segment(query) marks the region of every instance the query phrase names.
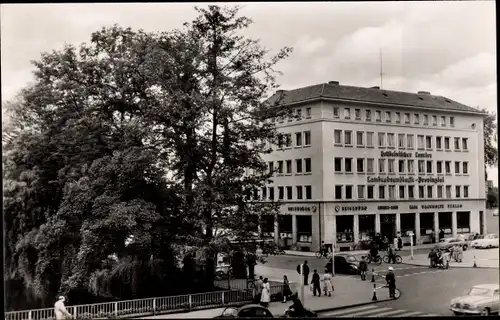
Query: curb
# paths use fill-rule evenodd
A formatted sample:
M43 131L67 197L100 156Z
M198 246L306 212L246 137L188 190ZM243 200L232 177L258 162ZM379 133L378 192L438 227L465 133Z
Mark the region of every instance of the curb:
M401 296L401 292L400 290L396 288L396 289L399 293L399 297L395 299L390 299L392 298L379 300L375 301L372 301L361 303L350 305L343 306L330 308L315 310L316 313L321 313L331 311L341 310L351 308L356 307L373 304L377 303L390 301L399 299Z
M475 269L500 269L497 267L492 267L478 266L475 268L472 266L450 266L450 270L452 268L459 268L466 269L464 268ZM403 262L400 264L415 266L425 267L429 267L429 265L427 264L420 264Z

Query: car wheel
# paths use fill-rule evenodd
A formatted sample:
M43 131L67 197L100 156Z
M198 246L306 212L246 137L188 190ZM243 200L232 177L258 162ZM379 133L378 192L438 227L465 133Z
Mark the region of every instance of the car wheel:
M487 308L483 308L481 312L481 316L489 316L490 314L490 310Z

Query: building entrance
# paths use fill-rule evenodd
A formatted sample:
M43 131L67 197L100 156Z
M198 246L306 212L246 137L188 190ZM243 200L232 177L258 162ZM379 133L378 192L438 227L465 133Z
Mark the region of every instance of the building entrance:
M396 235L396 214L381 214L380 219L381 235L383 240L386 236L389 241L389 243L392 243L394 238Z

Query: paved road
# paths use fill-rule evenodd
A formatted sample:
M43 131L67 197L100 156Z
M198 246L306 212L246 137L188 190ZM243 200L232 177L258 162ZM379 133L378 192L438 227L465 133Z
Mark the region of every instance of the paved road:
M395 309L390 307L382 306L378 304L369 305L356 307L321 313L317 314L320 318L327 317L389 317L413 317L434 316L438 316L437 314L425 313L424 312L401 309Z

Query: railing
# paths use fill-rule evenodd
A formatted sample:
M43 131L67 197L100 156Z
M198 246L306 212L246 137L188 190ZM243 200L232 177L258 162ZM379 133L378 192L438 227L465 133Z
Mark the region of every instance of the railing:
M172 313L229 306L238 304L252 302L254 295L254 291L246 288L241 290L219 291L187 295L142 299L84 305L70 306L66 307L67 311L72 315L73 319L83 319L122 318L148 316L163 313ZM45 309L26 310L18 311L6 312L5 318L8 320L46 320L55 319L54 308L47 308ZM271 288L271 295L281 293L283 289L283 285L273 285ZM244 279L246 287L246 280Z

